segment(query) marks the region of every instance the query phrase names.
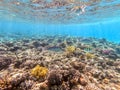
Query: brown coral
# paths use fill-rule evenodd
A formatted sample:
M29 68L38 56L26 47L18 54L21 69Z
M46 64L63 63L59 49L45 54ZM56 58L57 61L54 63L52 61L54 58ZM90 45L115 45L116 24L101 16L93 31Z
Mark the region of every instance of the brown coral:
M6 76L0 77L0 90L10 90L12 86L11 87L10 80L10 79L8 75L4 75Z
M49 76L48 79L48 83L50 86L57 85L61 85L63 81L63 77L60 73L60 71L57 72L56 70L54 71L52 71Z
M8 57L0 56L0 70L7 68L12 62L12 60L15 58L11 57Z

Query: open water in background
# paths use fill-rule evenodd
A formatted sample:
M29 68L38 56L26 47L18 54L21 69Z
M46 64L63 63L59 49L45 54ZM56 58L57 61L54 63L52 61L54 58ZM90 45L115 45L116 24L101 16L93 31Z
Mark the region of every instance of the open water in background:
M56 7L58 6L53 7L49 7L41 9L40 6L36 6L39 5L45 4L41 3L34 3L34 4L28 0L0 0L0 35L6 37L6 39L10 39L10 36L21 35L23 35L19 38L27 36L28 37L32 37L42 35L61 35L80 36L89 37L104 38L111 41L120 43L120 19L119 20L120 14L120 0L81 0L85 2L83 3L81 3L87 5L85 9L85 13L78 15L79 12L81 12L81 11L77 12L73 12L66 9L66 7L73 7L77 4L72 4L73 6L70 4L63 6ZM52 1L46 1L49 3ZM39 15L43 14L42 15L42 16Z

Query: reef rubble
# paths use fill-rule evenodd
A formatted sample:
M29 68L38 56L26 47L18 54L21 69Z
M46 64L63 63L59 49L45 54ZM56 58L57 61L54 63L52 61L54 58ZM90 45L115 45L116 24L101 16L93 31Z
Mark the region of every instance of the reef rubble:
M120 90L120 54L119 50L120 48L119 44L116 44L112 42L110 42L104 39L90 38L77 37L61 36L43 36L45 37L35 38L29 38L11 41L1 42L0 47L0 90Z

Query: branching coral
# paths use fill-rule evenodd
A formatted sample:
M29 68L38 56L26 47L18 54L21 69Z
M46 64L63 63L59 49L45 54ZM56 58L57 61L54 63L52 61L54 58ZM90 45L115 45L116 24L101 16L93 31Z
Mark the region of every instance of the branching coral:
M69 53L74 53L76 48L74 47L76 46L67 46L66 48L66 52Z
M31 74L35 77L39 79L40 78L45 78L46 74L47 76L48 70L46 67L43 67L39 65L38 65L36 66L31 70Z

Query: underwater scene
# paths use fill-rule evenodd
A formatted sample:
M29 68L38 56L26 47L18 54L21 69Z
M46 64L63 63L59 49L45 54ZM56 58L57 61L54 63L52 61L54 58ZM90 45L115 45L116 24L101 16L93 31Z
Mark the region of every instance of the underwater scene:
M120 90L120 29L120 0L0 0L0 90Z

